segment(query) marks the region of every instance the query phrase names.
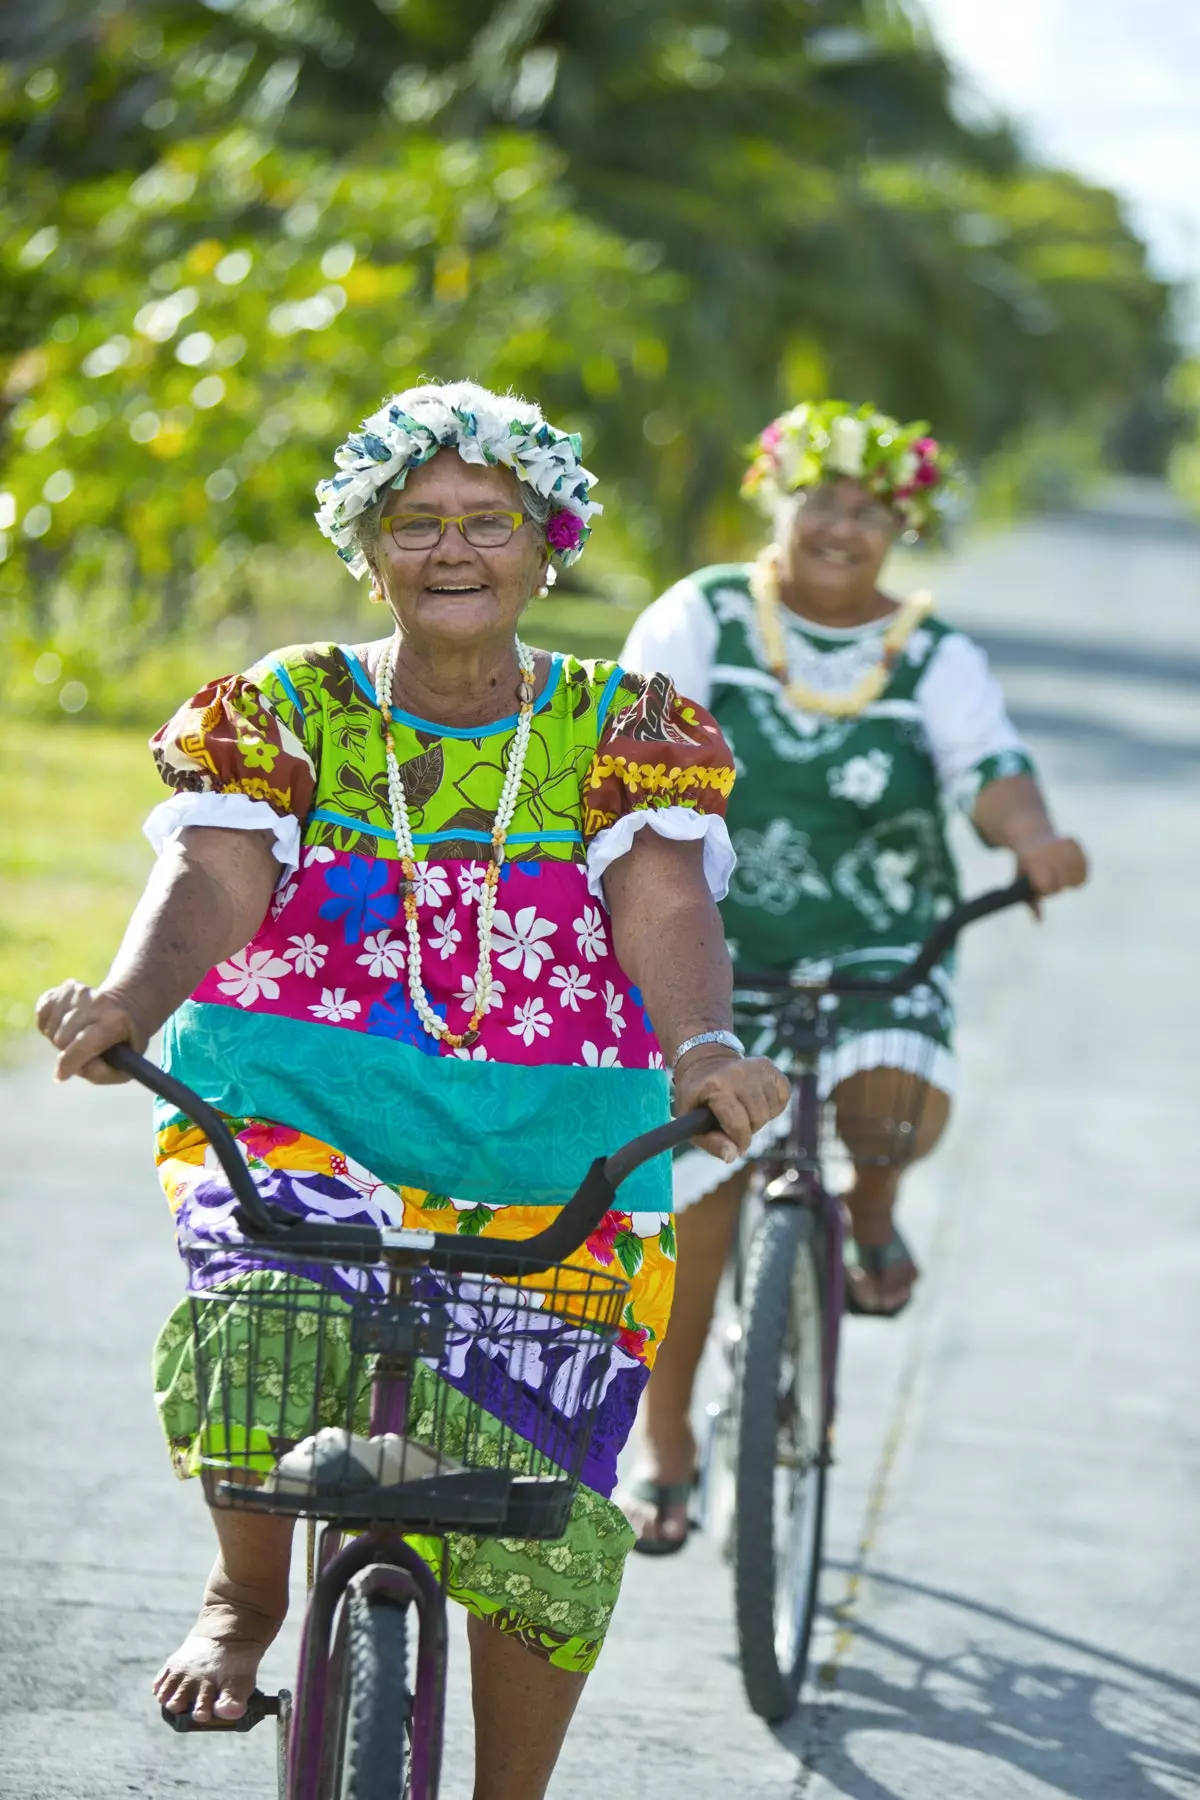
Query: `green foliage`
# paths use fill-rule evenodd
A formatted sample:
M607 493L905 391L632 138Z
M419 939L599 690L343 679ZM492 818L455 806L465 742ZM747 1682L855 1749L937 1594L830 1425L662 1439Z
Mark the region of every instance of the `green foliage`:
M89 649L97 687L187 624L204 630L281 575L280 553L312 537L313 475L328 472L331 448L381 395L431 370L479 369L500 386L560 386L569 417L580 338L633 389L639 385L621 320L636 296L643 312L666 290L635 275L628 246L570 212L555 184L553 157L538 143L501 132L477 143L408 139L400 156L364 146L351 162L283 151L243 127L216 138L183 141L131 182L123 175L65 189L55 212L59 225L7 231L8 257L18 267L57 230L48 261L73 303L9 368L8 508L17 518L4 579L35 639L48 634L68 657ZM350 586L330 552L328 587Z
M1172 485L1188 507L1200 517L1200 356L1182 362L1174 373L1170 386L1169 398L1186 424L1171 454L1168 471Z
M416 376L467 374L534 393L556 420L584 431L606 509L571 593L636 601L686 566L746 549L755 527L735 496L746 443L783 404L833 391L931 421L977 465L1002 456L992 487L1016 501L1049 440L1098 442L1113 417L1155 385L1164 363L1164 298L1111 194L1025 160L1005 130L968 127L953 112L945 60L898 0L448 0L33 1L0 26L0 635L9 703L62 716L85 696L88 716L143 718L178 672L249 643L324 634L356 610L354 586L314 535L312 489L350 423ZM614 647L592 598L581 612L544 615L574 648Z

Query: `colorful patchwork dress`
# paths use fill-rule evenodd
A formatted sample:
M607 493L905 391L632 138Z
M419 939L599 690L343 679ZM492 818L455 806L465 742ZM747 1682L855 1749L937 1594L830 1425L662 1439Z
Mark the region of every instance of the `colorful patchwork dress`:
M677 584L640 615L621 656L626 666L662 671L712 712L733 752L738 779L727 817L737 864L722 911L735 968L849 967L864 975L887 976L912 959L921 941L958 898L957 876L946 838L947 811L957 806L969 814L982 788L994 779L1033 772L982 651L968 637L933 618L913 632L882 696L856 717L839 718L795 708L772 670L759 635L746 565L707 567ZM952 960L948 958L927 984L891 1001L845 1000L839 1010L839 1041L822 1074L826 1092L855 1071L884 1066L917 1071L948 1092L954 1083ZM818 626L781 608L792 678L825 693L845 693L881 660L883 620L847 630ZM711 1190L730 1171L702 1151L684 1150L676 1163L676 1208ZM771 1018L756 1009L739 1014L738 1027L757 1054L778 1054Z
M702 840L705 872L716 896L724 894L733 860L722 815L734 779L727 748L708 714L679 697L670 681L556 655L538 700L493 928L494 993L476 1046L452 1052L424 1032L409 999L398 858L389 809L382 719L361 655L336 644L291 648L203 689L156 735L151 748L173 795L152 813L146 831L158 848L187 826L269 829L282 872L267 918L249 945L211 970L165 1027L165 1065L231 1119L265 1199L301 1216L520 1238L543 1229L595 1157L669 1117L668 1081L649 1016L614 955L601 877L644 825L676 839ZM563 1667L589 1669L601 1646L632 1535L611 1498L618 1459L669 1315L674 1268L671 1179L663 1157L637 1172L578 1260L632 1279L632 1292L569 1534L560 1545L453 1539L451 1592ZM393 709L392 729L416 845L424 986L437 1013L461 1029L473 1009L477 910L516 717L481 728L449 728ZM165 1109L159 1114L159 1170L180 1230L219 1242L233 1236L233 1198L201 1131ZM194 1469L198 1426L186 1304L159 1338L156 1379L161 1416L181 1474Z

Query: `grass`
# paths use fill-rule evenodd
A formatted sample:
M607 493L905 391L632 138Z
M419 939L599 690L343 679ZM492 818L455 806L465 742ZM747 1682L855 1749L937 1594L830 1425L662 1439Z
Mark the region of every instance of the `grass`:
M5 825L0 840L0 1044L32 1027L34 1001L44 988L71 975L93 983L105 973L153 857L140 829L143 818L163 792L140 730L0 720L0 813Z

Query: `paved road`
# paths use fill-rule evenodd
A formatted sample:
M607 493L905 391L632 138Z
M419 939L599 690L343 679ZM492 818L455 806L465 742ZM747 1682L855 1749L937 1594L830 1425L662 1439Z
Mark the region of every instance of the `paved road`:
M1063 902L1040 932L1021 917L982 927L965 957L963 1046L970 1072L951 1140L911 1185L906 1214L928 1270L919 1305L897 1325L851 1322L817 1681L796 1719L774 1733L750 1716L740 1695L723 1570L703 1540L665 1564L634 1559L613 1637L588 1691L552 1793L567 1800L726 1800L731 1789L764 1800L1180 1800L1200 1794L1200 1508L1196 1300L1200 1263L1188 1129L1200 1043L1200 988L1192 952L1200 845L1200 539L1154 491L1128 485L1092 512L979 544L940 575L944 609L988 639L1052 787L1059 812L1092 846L1098 878L1088 894ZM0 1548L0 1796L17 1800L218 1794L236 1800L273 1793L267 1734L189 1744L160 1728L147 1704L146 1680L187 1623L209 1554L199 1495L176 1486L163 1461L144 1374L148 1345L178 1286L146 1159L147 1117L137 1094L50 1090L39 1062L1 1083L4 1207L0 1337L7 1396ZM451 1741L461 1771L468 1733L459 1633ZM265 1672L286 1681L295 1641L289 1629ZM968 846L971 879L981 885L1004 869ZM471 1783L451 1767L446 1800L467 1800Z

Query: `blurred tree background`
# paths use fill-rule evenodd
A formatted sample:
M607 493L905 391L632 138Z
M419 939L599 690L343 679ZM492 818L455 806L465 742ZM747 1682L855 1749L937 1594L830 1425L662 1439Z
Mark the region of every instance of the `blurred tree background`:
M1170 360L1165 293L1111 193L1030 161L1009 132L957 112L946 63L915 10L894 0L205 0L26 0L0 20L0 698L28 746L38 718L106 727L152 724L195 680L288 638L361 630L360 593L314 530L312 490L344 433L385 395L423 375L466 375L527 391L583 434L607 510L585 560L533 628L584 651L612 647L655 587L695 564L749 547L755 527L735 497L746 442L781 405L832 390L925 418L960 445L993 507L1064 496L1131 417L1153 417ZM65 778L62 748L45 748L44 781Z
M1110 193L1027 161L1007 131L967 125L954 112L946 64L917 19L892 0L265 0L30 0L0 27L3 241L0 605L10 703L139 719L161 708L163 683L192 635L237 650L264 622L315 630L353 611L352 587L313 532L311 489L349 423L418 375L464 373L527 390L584 432L608 511L579 576L592 592L632 604L686 566L743 547L751 527L735 497L743 446L781 403L832 390L933 419L1014 503L1025 482L1060 484L1161 381L1168 362L1164 295ZM577 616L585 639L605 626L586 605Z

